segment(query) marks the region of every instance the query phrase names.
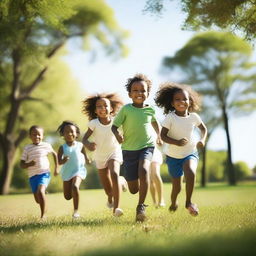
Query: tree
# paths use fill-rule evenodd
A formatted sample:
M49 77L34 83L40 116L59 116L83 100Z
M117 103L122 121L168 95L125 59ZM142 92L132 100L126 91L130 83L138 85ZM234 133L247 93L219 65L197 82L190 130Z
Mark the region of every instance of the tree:
M184 22L184 28L188 29L191 28L194 30L203 29L214 29L219 28L235 32L240 32L249 40L255 39L256 35L256 14L255 16L256 8L256 1L254 0L186 0L180 0L182 12L186 12L187 16ZM158 14L162 12L166 3L164 3L164 0L146 0L145 10L149 12Z
M0 194L8 194L16 149L20 144L26 135L26 131L20 126L20 122L24 117L21 108L25 102L37 101L41 99L32 97L32 94L42 83L48 70L50 60L60 51L69 39L76 38L88 44L88 41L92 36L100 41L106 47L107 53L124 53L125 49L122 43L125 36L125 32L119 28L113 16L113 11L105 4L104 0L76 0L72 1L66 0L46 0L42 1L32 0L28 1L2 0L0 4L0 83L1 92L0 99L3 100L0 104L1 110L0 116L1 120L0 129L0 154L2 161L2 169L0 177ZM33 110L30 105L30 111L33 112Z
M235 170L236 174L238 180L243 180L247 178L252 176L252 171L248 166L246 162L242 161L237 161L239 162L236 162L234 166L235 166Z
M184 77L183 82L193 85L198 92L204 95L204 102L221 114L222 120L226 135L228 156L227 161L229 184L234 186L236 183L235 173L232 158L232 151L230 133L229 120L232 115L244 114L251 113L256 107L256 97L255 74L252 72L255 71L255 63L250 63L249 59L252 53L250 45L238 37L230 33L218 32L211 31L199 34L193 37L185 46L175 53L174 57L167 57L163 59L163 67L174 72L174 69L178 69Z

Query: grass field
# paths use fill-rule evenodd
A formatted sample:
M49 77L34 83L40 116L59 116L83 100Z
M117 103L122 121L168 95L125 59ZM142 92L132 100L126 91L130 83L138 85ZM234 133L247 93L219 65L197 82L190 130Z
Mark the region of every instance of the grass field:
M80 255L92 255L97 256L102 255L140 255L197 256L202 255L217 256L256 255L256 183L231 187L224 185L212 185L207 188L196 188L194 194L194 201L200 206L200 215L196 217L190 216L184 207L184 188L179 197L179 209L173 214L168 212L168 207L161 209L155 209L152 205L149 194L146 203L150 205L147 209L148 221L144 223L135 223L135 211L138 195L132 195L128 192L122 194L121 205L125 213L121 218L114 218L106 207L106 198L102 190L81 190L81 203L80 207L81 219L73 221L71 217L72 211L72 202L64 200L62 194L47 194L48 206L47 220L41 223L39 219L39 208L35 203L31 194L0 196L0 256L31 255ZM164 188L166 201L169 202L170 184L166 184Z

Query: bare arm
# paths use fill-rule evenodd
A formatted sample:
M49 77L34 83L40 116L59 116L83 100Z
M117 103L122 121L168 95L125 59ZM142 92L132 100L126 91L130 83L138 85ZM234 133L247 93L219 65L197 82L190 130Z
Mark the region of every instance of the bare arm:
M53 158L54 162L54 166L55 164L54 169L54 176L57 176L58 174L58 161L57 154L55 151L53 152L52 153Z
M201 135L200 141L197 143L197 148L203 148L205 145L205 143L207 135L207 129L204 123L203 122L197 127L200 129Z
M92 130L88 128L88 129L84 136L82 141L84 145L88 150L93 151L96 149L96 144L93 142L89 142L88 139L92 134L93 132Z
M20 167L26 169L27 168L35 165L35 161L31 160L33 161L27 162L25 160L21 160L20 163Z
M68 156L64 156L63 153L63 148L64 147L60 146L58 152L58 156L57 154L58 158L58 164L61 165L65 164L69 159L69 157Z
M174 139L168 136L167 134L169 130L167 128L163 127L161 131L161 138L165 143L172 144L179 146L183 146L188 143L188 140L185 138L183 138L179 140Z
M154 128L155 131L157 135L157 141L156 141L158 145L162 145L163 143L162 138L161 140L161 136L160 134L161 128L158 122L156 121L155 121L151 123L153 128Z
M116 138L119 143L119 144L123 143L124 139L122 135L121 136L118 130L118 127L114 125L113 124L111 129L114 134Z
M86 163L86 164L90 164L91 162L87 155L86 151L85 146L83 146L81 152L84 156Z

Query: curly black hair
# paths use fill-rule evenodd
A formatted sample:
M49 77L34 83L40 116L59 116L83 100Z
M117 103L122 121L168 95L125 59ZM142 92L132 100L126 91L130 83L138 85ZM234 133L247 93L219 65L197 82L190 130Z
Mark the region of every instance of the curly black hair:
M83 100L83 104L82 111L84 114L88 116L89 120L91 120L97 118L97 114L95 113L97 100L102 99L104 98L109 100L111 105L112 109L111 115L114 116L118 111L123 104L123 102L119 95L115 93L108 93L110 94L104 93L100 93L102 94L98 94L92 95Z
M57 128L58 133L59 131L60 136L63 136L64 132L64 130L65 126L70 125L74 126L76 129L77 134L80 135L80 130L77 124L72 121L66 120L64 121L63 121L61 125Z
M148 77L146 75L138 73L139 74L137 74L133 77L132 78L128 78L127 83L125 86L127 91L130 93L131 91L131 87L134 82L139 82L143 81L146 82L148 91L148 93L150 92L152 85L152 81L148 79Z
M173 102L173 98L175 93L182 91L187 91L189 95L189 99L190 103L188 111L193 112L200 110L200 108L201 102L199 94L193 90L190 86L184 84L180 84L172 82L167 82L160 85L160 89L156 92L155 102L157 106L164 109L164 114L167 114L172 111L175 110L171 103Z

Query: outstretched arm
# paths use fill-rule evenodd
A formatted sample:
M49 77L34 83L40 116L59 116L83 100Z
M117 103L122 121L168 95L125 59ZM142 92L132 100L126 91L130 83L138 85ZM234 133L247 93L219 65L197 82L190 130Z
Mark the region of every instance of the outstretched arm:
M118 130L118 127L114 125L113 124L111 129L114 134L116 138L119 143L119 144L123 143L124 139L122 135L121 136Z
M163 127L161 131L161 138L165 143L172 144L179 146L183 146L188 143L188 142L187 138L183 138L179 140L177 140L172 138L167 135L169 130L167 128Z
M91 162L87 155L85 148L85 146L83 146L81 152L84 156L85 158L86 164L90 164Z
M88 128L88 129L84 136L82 141L84 145L88 150L93 151L96 149L96 144L93 142L89 142L88 139L92 134L93 132L92 130Z

